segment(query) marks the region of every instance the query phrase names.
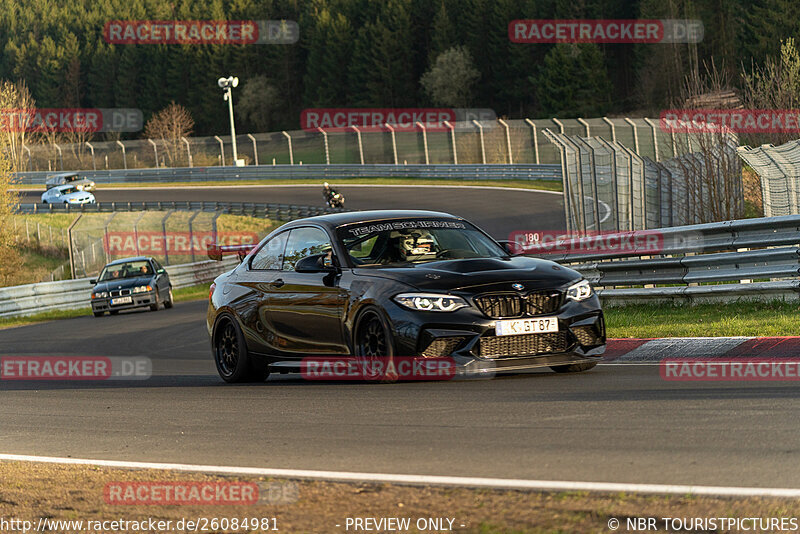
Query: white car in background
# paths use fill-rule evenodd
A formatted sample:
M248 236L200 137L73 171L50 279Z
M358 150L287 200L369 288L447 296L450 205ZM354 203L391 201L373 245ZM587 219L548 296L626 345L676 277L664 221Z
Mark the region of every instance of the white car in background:
M45 183L46 189L50 189L62 185L74 185L80 190L90 192L94 191L97 188L95 182L83 176L76 172L65 172L52 175L48 175L47 179Z
M67 204L72 205L95 204L96 200L93 194L88 192L79 190L75 185L61 185L49 189L41 195L41 199L44 204Z

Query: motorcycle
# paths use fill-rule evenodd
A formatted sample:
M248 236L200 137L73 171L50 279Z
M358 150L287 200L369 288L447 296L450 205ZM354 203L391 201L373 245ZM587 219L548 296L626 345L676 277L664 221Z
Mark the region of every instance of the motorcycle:
M325 182L323 190L323 195L328 206L332 208L344 208L344 196L331 187Z

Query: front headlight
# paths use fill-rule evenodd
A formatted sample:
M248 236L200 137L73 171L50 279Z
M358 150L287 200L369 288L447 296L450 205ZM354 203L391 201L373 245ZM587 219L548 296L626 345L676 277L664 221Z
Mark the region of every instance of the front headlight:
M131 292L135 294L148 292L152 291L152 287L148 285L146 286L141 286L135 287Z
M100 298L108 298L108 292L102 291L104 292L101 292L93 293L92 296L93 299Z
M593 290L590 283L586 280L581 280L568 288L566 292L566 298L575 301L582 301L587 299L593 295Z
M451 312L459 309L468 306L465 300L457 296L429 293L404 293L395 296L394 300L403 306L413 310L422 311Z

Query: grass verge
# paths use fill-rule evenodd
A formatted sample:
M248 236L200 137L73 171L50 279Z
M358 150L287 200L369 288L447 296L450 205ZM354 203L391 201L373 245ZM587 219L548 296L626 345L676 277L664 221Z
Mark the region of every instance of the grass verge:
M620 522L619 531L629 532L627 518L657 518L656 527L647 532L683 531L665 529L663 518L744 518L797 517L800 512L800 501L783 499L645 495L627 493L549 492L401 486L387 484L341 483L313 481L293 481L254 477L228 477L155 470L146 471L14 462L1 462L0 467L3 483L0 487L0 517L32 521L34 528L42 517L58 520L115 521L172 521L172 532L180 519L215 518L274 518L279 532L345 532L346 518L409 518L412 527L402 532L420 532L415 525L420 518L448 518L453 520L453 531L468 534L531 534L573 532L611 532L609 525L615 520ZM261 488L277 489L283 502L276 504L194 506L126 505L107 504L103 490L109 482L117 485L125 482L254 482Z
M672 305L635 305L605 308L607 333L610 338L710 337L735 336L785 336L798 335L797 317L800 310L800 303L783 301L761 302L742 302L719 304L703 304L690 306Z
M415 178L411 177L379 178L349 178L337 179L330 182L336 185L349 184L406 185L441 185L509 187L551 191L562 191L562 181L544 180L460 180ZM312 184L321 186L321 182L304 180L286 180L266 179L264 180L242 180L219 182L179 182L151 183L147 182L133 183L111 183L98 185L98 192L107 187L121 188L162 187L170 187L215 186L222 187L232 185L307 185ZM16 189L33 190L42 189L43 185L16 185Z
M73 318L91 315L91 307L87 307L76 309L51 311L23 317L0 318L0 329L3 329L56 320ZM208 297L211 283L207 283L174 290L173 294L175 302L181 302L202 300Z

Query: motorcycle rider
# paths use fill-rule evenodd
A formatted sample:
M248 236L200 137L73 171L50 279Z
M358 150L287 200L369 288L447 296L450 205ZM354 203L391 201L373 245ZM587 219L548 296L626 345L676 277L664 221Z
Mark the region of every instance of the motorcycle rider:
M323 187L323 195L327 204L333 208L340 207L340 208L344 206L344 197L336 190L330 186L328 182L324 182Z

